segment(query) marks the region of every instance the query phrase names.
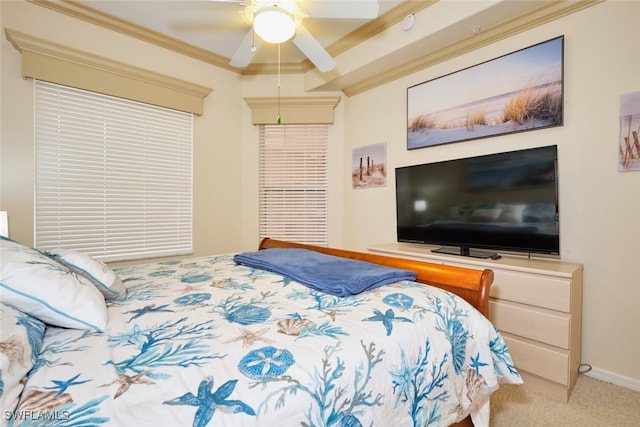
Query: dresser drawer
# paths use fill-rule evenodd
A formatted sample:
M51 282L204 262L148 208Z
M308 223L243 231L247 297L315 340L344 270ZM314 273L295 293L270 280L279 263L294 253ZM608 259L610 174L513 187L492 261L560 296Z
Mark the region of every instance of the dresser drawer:
M505 254L498 260L481 259L434 253L430 250L436 248L399 243L376 246L374 251L418 258L431 262L477 269L492 268L495 278L490 289L489 318L505 338L516 367L525 379L525 388L540 392L551 398L566 402L576 381L581 357L582 284L583 274L583 265L556 260Z
M540 344L533 343L521 338L513 336L507 333L502 333L503 337L508 347L516 368L533 374L566 386L569 386L569 356L567 351L560 349L553 348Z
M494 298L522 303L529 305L570 313L570 279L539 275L532 275L506 270L494 269L494 282L490 290L490 296Z
M536 308L506 301L490 299L489 318L498 330L522 337L565 349L569 350L570 332L570 315L565 313Z

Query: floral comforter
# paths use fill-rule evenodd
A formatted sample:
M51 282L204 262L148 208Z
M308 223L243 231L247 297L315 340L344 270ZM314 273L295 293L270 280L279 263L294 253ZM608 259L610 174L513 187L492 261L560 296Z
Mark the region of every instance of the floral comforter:
M48 326L35 368L30 372L19 406L9 425L226 426L446 426L483 407L500 383L521 383L505 343L491 323L462 299L439 289L405 280L351 297L338 297L318 292L276 274L235 264L232 254L115 269L127 288L126 299L108 301L109 323L105 333Z

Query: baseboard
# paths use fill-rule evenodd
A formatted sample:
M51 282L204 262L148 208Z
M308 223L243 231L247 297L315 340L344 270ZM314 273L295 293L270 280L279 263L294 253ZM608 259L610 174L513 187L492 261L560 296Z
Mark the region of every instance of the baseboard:
M640 391L640 379L636 379L601 369L593 368L585 374L590 377L607 382L630 389L636 391Z

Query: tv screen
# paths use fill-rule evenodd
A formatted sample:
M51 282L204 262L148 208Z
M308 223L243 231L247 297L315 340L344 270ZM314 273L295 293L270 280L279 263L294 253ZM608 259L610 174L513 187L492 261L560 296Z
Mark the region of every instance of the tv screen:
M437 245L442 246L435 251L462 255L498 258L497 254L472 249L482 249L551 254L559 254L559 232L557 162L557 147L555 145L397 168L395 169L396 187L397 241Z

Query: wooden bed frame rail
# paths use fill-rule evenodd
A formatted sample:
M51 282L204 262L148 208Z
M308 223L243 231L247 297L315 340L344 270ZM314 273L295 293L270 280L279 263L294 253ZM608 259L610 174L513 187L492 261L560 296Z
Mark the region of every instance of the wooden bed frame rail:
M494 278L493 271L489 269L481 270L450 266L403 258L317 246L265 238L260 242L259 250L271 248L303 248L331 255L374 263L391 267L414 271L417 277L416 281L422 283L445 289L458 295L470 303L484 315L488 317L489 290Z

